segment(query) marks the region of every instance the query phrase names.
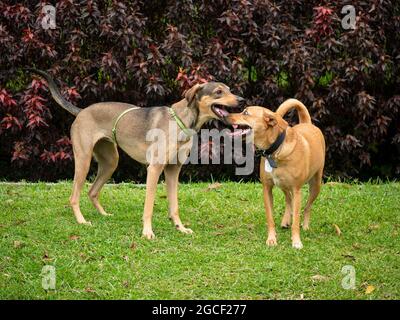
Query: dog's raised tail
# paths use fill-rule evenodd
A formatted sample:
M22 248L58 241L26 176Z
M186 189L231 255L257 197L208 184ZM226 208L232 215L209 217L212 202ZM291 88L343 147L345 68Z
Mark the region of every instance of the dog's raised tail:
M26 68L26 70L30 71L37 74L41 76L47 81L50 92L53 98L59 105L70 113L75 116L79 115L78 114L82 109L79 108L75 106L64 98L61 94L56 84L51 76L47 73L41 70L40 70L33 68Z
M303 103L296 99L288 99L281 104L276 111L276 113L283 117L287 112L293 108L297 109L299 119L299 123L312 123L310 115L307 109Z

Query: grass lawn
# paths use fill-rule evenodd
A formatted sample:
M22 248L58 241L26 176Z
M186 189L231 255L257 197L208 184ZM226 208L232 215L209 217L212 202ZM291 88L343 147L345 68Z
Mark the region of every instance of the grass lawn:
M115 216L105 218L97 213L86 196L82 196L82 211L93 226L77 225L68 204L71 182L52 185L38 184L20 185L0 184L0 298L5 299L301 299L400 299L400 183L370 184L326 183L313 208L310 231L302 232L303 250L291 249L290 230L278 229L278 247L268 248L265 243L266 233L261 184L222 183L221 187L206 192L208 184L181 184L179 195L182 221L195 231L192 236L177 232L167 218L167 202L165 188L159 185L154 214L153 227L157 238L153 242L141 238L141 218L145 193L144 188L131 184L107 185L102 194L102 205ZM56 290L46 290L42 288L41 270L44 265L56 266ZM345 265L354 267L356 274L355 288L347 290L342 288L342 280L347 275L341 272ZM278 225L285 205L282 191L275 189L275 220ZM334 223L341 231L340 237ZM304 189L303 202L307 193Z

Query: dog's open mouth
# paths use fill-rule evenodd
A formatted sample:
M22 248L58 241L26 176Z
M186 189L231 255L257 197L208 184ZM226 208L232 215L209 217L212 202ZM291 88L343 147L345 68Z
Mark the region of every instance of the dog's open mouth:
M236 124L232 124L232 128L235 130L229 132L228 135L231 136L243 136L249 133L250 133L251 129L249 126L245 125Z
M228 113L239 113L241 112L243 108L239 106L235 107L228 106L217 104L213 104L211 107L212 110L217 117L221 119L222 119L230 114Z

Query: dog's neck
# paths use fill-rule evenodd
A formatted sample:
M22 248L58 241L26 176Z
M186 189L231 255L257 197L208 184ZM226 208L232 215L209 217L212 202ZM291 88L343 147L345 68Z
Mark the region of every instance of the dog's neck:
M285 139L283 141L277 149L273 154L273 157L284 158L290 154L294 149L296 142L296 134L294 130L289 126L285 129L281 128L277 128L274 133L275 134L270 135L266 135L266 139L262 143L257 146L260 149L265 150L269 149L274 142L278 139L279 135L281 135L283 131L286 131Z
M176 114L182 121L188 129L192 129L196 131L200 130L201 126L203 125L205 121L199 125L199 112L197 108L194 104L195 102L191 103L193 104L188 104L187 100L186 99L182 99L182 100L178 102L173 104L171 107L175 112Z

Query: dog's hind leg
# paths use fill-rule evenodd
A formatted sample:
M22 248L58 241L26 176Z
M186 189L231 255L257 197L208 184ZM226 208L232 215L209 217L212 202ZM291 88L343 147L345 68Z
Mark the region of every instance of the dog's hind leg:
M167 190L169 205L169 215L178 231L188 234L194 233L191 229L185 228L181 221L179 214L178 201L178 183L179 175L181 168L182 164L169 164L164 168L164 172L166 181Z
M303 224L302 226L304 230L308 230L309 228L310 219L311 211L311 207L313 203L317 197L320 192L321 183L322 179L322 169L315 174L309 182L309 196L306 204L304 210L304 217Z
M142 234L144 238L151 239L155 238L152 228L152 219L153 209L158 180L161 173L165 165L157 164L155 165L149 165L147 169L146 188L146 195L144 208L143 221L143 230Z
M110 215L103 208L99 201L100 192L105 183L108 181L117 167L119 158L118 151L116 145L113 143L104 139L100 139L96 144L94 148L94 154L96 159L98 163L98 170L96 178L93 184L90 189L89 193L89 197L91 201L99 213L105 216Z
M71 137L73 148L74 157L75 165L75 169L72 193L70 199L70 204L73 210L76 219L79 224L92 224L86 221L81 212L79 203L80 199L80 194L85 182L90 166L92 155L92 147L89 142L85 143L81 140L79 136L79 132L75 133L72 129L71 133Z
M291 194L289 190L284 190L286 206L285 205L285 210L284 214L282 218L281 225L282 228L287 228L290 226L292 213L292 203Z

